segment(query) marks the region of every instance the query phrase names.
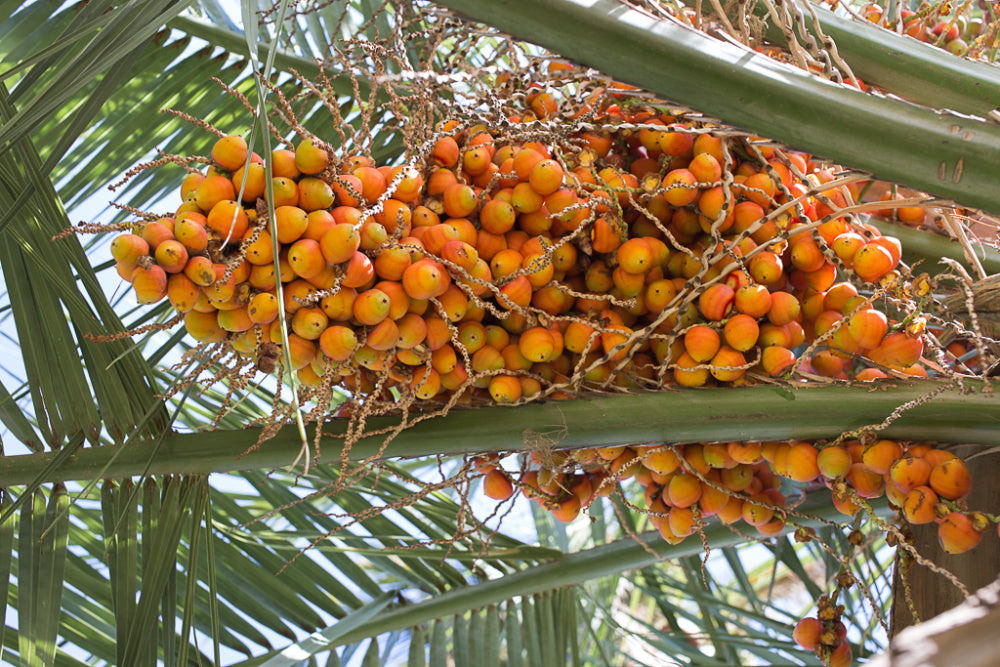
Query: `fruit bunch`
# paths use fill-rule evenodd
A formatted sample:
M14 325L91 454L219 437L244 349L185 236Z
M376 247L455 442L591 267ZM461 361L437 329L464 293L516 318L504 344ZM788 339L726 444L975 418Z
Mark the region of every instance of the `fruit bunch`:
M849 643L845 641L847 632L846 627L841 619L844 609L844 605L838 605L828 596L824 595L817 601L818 611L816 616L803 618L796 625L793 632L793 638L802 647L814 651L824 664L833 667L848 667L852 664L853 654Z
M846 517L855 515L867 500L884 496L910 525L937 522L941 546L949 553L964 553L977 545L990 520L979 512L968 512L963 503L971 488L971 477L965 464L951 453L924 443L901 443L893 440L869 438L866 443L853 439L840 444L807 441L710 443L669 446L664 444L530 453L530 465L518 475L503 469L495 456L478 460L485 495L498 500L508 499L517 488L550 511L559 521L571 521L600 494L610 494L620 483L636 483L643 488L645 506L640 508L669 543L678 543L695 532L702 521L714 516L727 525L742 521L764 537L779 534L786 526L786 495L780 490L790 484L822 484L831 490L833 503Z
M617 103L612 99L561 112L553 94L534 88L525 109L494 126L443 123L420 162L380 167L360 154L341 157L315 139L272 152L270 185L261 159L236 135L216 141L207 171L189 173L181 187L183 202L171 215L138 223L111 243L119 274L132 283L140 304L167 298L193 338L207 344L221 344L271 370L277 348L287 343L291 366L304 386L342 385L359 397L395 388L413 407L430 400L491 400L504 404L609 387L645 388L749 383L754 377L783 375L795 365L829 377L869 379L891 369L922 375L923 336L912 316L900 323L875 306L875 297L901 283L899 241L843 212L857 194L858 183L800 153L780 150L761 140L658 108ZM574 118L586 112L586 127Z
M970 46L986 33L987 22L983 16L959 14L952 16L953 6L951 2L944 1L934 3L922 2L912 9L901 9L902 33L924 42L940 46L959 57L969 53ZM876 3L870 3L861 8L861 15L871 22L891 29L895 27L890 21L890 16L886 14L884 7ZM969 6L967 2L961 9L965 10ZM976 10L977 14L983 10Z
M118 272L144 305L167 299L192 339L227 352L253 372L293 371L322 419L324 390L340 386L352 396L350 409L365 415L373 401L404 411L447 408L461 401L515 404L530 400L568 398L583 392L750 384L779 377L868 380L892 374L928 375L921 361L927 335L916 299L930 290L901 263L901 244L851 213L863 182L838 168L692 115L628 98L621 87L607 95L559 100L550 90L533 86L503 118L444 121L405 165L378 165L359 152L342 155L314 136L272 152L267 164L238 136L221 136L212 148L207 170L191 170L181 185L182 202L171 214L140 221L111 242ZM568 451L534 451L518 475L503 468L495 455L479 462L486 494L500 501L520 490L564 521L572 520L595 499L632 478L643 487L643 509L665 540L676 543L693 534L709 516L728 524L743 522L765 537L783 531L793 512L782 490L789 483L827 485L846 516L884 493L911 523L938 521L944 547L957 552L972 547L990 519L965 509L968 473L961 461L927 445L875 440L838 443L772 442L637 445Z
M839 442L740 442L675 445L656 444L567 451L534 451L526 457L527 464L517 473L504 468L497 454L477 458L485 495L502 502L519 490L565 523L573 520L599 496L618 492L623 499L636 495L622 491L622 485L637 484L643 489L643 502L637 507L668 543L678 544L700 530L711 517L744 532L747 526L763 537L775 536L796 520L794 507L787 506L787 488L827 486L836 509L852 518L871 500L884 495L901 520L910 524L937 523L939 542L946 553L959 554L978 546L983 532L998 518L968 510L966 498L972 487L966 464L949 452L925 443L902 443L868 434L859 439ZM841 618L845 607L835 603L841 591L857 583L846 569L836 577L836 591L817 600L817 615L800 620L792 635L803 648L815 651L825 665L852 665L852 653ZM794 534L797 541L816 539L813 529L799 527ZM910 539L906 530L888 534L891 544ZM852 544L860 545L863 538L857 529L847 537ZM906 549L919 560L911 545Z

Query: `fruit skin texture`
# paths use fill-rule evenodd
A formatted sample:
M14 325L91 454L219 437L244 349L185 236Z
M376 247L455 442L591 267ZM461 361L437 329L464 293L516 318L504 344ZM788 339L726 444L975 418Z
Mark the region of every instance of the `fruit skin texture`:
M939 525L939 541L943 549L950 554L958 554L966 552L978 545L982 537L981 533L975 529L967 515L955 511L945 516Z
M823 630L823 624L817 617L807 617L800 620L796 625L793 631L793 639L802 647L813 651L819 644L819 637Z
M936 494L929 486L918 486L907 493L902 507L903 515L909 523L916 525L930 523L937 518L935 513L934 506L939 500Z
M897 488L904 493L908 493L918 486L927 485L932 468L929 463L921 457L910 456L895 461L890 470L890 479Z
M148 268L137 267L132 274L132 282L138 302L142 304L150 304L155 303L167 296L168 276L162 267L155 265Z
M965 497L971 491L971 476L963 461L957 459L953 459L942 462L933 468L929 477L929 484L939 496L952 500L957 500Z
M248 152L248 148L244 139L238 135L231 135L221 138L216 142L212 150L212 159L223 167L229 171L233 171L244 165Z
M429 259L421 259L409 266L403 273L402 282L407 294L414 299L426 299L441 296L446 291L451 282L448 273L440 264Z
M716 283L708 288L699 298L699 308L705 317L710 320L722 320L730 312L735 297L735 293L733 289L724 283Z
M111 254L118 262L128 267L133 268L137 265L139 258L149 254L150 249L149 244L140 236L130 233L117 236L112 242L111 247Z
M866 448L864 451L862 460L865 466L870 470L878 474L884 475L889 473L892 466L902 455L902 449L899 444L894 441L888 440L880 440Z
M495 500L502 501L509 499L514 493L514 487L508 475L501 468L493 468L483 477L483 489L485 494L489 497Z
M798 482L810 482L816 479L820 473L818 465L818 453L812 443L803 442L793 445L788 454L788 476Z

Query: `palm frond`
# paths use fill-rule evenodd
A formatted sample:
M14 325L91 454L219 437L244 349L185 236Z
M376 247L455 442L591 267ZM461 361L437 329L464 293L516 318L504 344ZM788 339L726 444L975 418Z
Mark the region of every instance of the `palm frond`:
M526 429L558 442L560 447L599 447L625 442L697 442L709 440L788 439L835 437L846 430L881 423L904 402L911 406L882 431L889 437L912 439L965 440L995 444L998 433L975 417L991 407L996 399L980 390L970 395L941 380L896 383L874 394L867 387L832 385L787 389L779 385L732 388L706 388L687 393L658 392L588 398L570 402L533 403L512 408L503 406L451 411L446 418L430 418L408 427L393 439L391 453L398 457L422 457L431 455L532 449L532 441L523 437ZM205 473L250 468L274 468L292 463L302 443L295 427L285 427L263 446L254 448L260 435L256 429L166 435L161 448L155 441L88 449L80 453L70 465L53 471L45 480L85 479L99 469L116 476L170 472L183 460L187 469ZM0 484L23 484L55 456L50 453L8 457L0 471ZM325 457L338 458L337 440L344 437L347 420L335 420L324 427ZM364 437L350 447L349 457L360 461L381 451L383 435ZM380 417L367 420L372 431L397 425L398 418ZM786 418L774 421L771 415L781 412ZM977 387L979 383L969 380L966 387Z
M731 42L716 39L672 20L660 19L617 2L592 3L581 0L523 0L507 3L444 0L441 4L587 66L734 125L892 181L988 211L1000 211L1000 204L992 194L1000 151L1000 129L993 123L863 93L857 89L835 84Z

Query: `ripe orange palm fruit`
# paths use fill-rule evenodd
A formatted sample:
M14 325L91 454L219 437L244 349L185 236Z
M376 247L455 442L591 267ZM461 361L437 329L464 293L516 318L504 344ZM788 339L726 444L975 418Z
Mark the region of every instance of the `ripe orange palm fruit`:
M852 260L852 268L861 279L870 282L876 282L895 267L898 262L894 262L890 251L881 245L869 241L865 246L856 251Z
M851 456L844 447L836 446L825 447L818 452L816 463L821 474L828 480L835 480L846 476L850 469L852 462Z
M721 345L721 338L716 330L704 325L695 325L684 334L684 348L688 355L695 361L699 363L705 363L712 359L718 351Z
M244 332L252 328L255 324L249 317L246 306L227 310L222 310L218 311L217 318L219 326L226 331L237 333Z
M667 202L676 207L681 207L689 205L698 199L700 192L696 184L698 180L692 172L686 169L676 169L667 173L662 182L663 196Z
M161 218L155 221L147 222L143 227L141 233L142 239L146 241L149 247L150 251L154 251L163 241L172 240L175 238L173 231L174 222L174 218Z
M489 384L488 390L494 401L501 404L514 402L520 398L522 394L522 387L518 377L510 375L498 375L493 377Z
M216 311L214 309L210 312L200 312L196 310L189 311L184 318L185 328L192 337L199 342L214 343L220 342L226 338L227 332L220 327L218 323Z
M369 257L364 253L356 251L343 267L343 276L341 282L341 287L362 288L374 281L375 277L374 267ZM310 243L309 239L301 239L294 244L292 248L301 243ZM291 249L289 251L289 261L291 262L292 254ZM322 255L320 252L320 261L322 261Z
M929 476L929 484L939 496L952 500L957 500L965 497L971 491L971 477L967 467L960 459L954 458L940 463L933 467Z
M138 302L142 304L150 304L158 302L167 296L168 279L166 271L158 265L153 265L148 268L137 266L132 273L132 283Z
M956 554L965 553L978 545L982 537L981 531L977 530L967 515L959 512L951 512L942 519L938 526L938 535L941 546L947 553Z
M798 442L791 446L788 452L787 465L788 477L795 481L804 483L814 481L820 474L820 469L818 465L818 452L813 444L806 442Z
M632 274L644 274L654 266L653 246L644 237L628 239L617 248L616 255L619 266L625 271Z
M807 617L799 620L793 631L793 638L801 647L811 650L816 649L819 644L819 638L823 630L823 623L817 617Z
M779 376L796 362L795 355L791 350L785 347L774 345L763 349L761 355L761 366L765 373L773 377Z
M192 310L196 304L201 293L198 286L186 276L182 273L175 273L168 276L167 285L167 296L173 308L180 313L186 313Z
M403 272L402 283L407 294L413 299L427 299L440 296L447 290L451 282L449 275L442 265L430 259L424 258L413 263Z
M236 191L232 181L228 178L224 176L208 176L198 185L194 192L195 202L202 211L210 212L221 201L230 201L235 199L236 195Z
M496 500L501 501L509 499L514 493L514 487L507 473L501 469L495 467L486 473L483 478L483 489L485 494L489 497Z
M752 496L742 505L742 518L750 525L756 527L762 526L770 521L774 516L773 502L769 497L762 494L757 494Z
M433 397L441 390L441 379L439 374L435 369L424 366L419 366L414 372L410 384L410 388L413 392L416 398L425 400Z
M686 508L695 504L700 498L702 494L702 483L696 476L685 473L680 473L671 477L670 481L666 488L666 494L672 506Z
M133 268L137 265L139 258L150 254L150 246L148 242L140 236L132 233L128 233L117 236L111 243L111 253L117 262L126 267Z
M913 365L922 357L924 347L922 338L918 336L912 336L906 332L898 332L887 335L878 347L872 350L868 355L872 360L884 365L899 369L905 368Z
M313 140L303 140L296 146L294 158L295 167L303 174L317 174L322 171L329 165L330 159L329 152L317 142Z
M735 297L735 291L730 287L723 283L716 283L712 285L700 295L698 301L698 307L702 314L709 320L715 321L724 319L729 313L732 308Z

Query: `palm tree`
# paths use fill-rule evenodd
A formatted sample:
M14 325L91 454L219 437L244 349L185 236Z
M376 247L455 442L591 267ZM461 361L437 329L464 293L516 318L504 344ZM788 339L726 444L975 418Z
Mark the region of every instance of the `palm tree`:
M235 402L223 383L202 387L182 381L193 363L185 336L155 325L129 338L115 334L168 321L168 308L135 308L117 284L105 236L63 235L82 216L114 225L136 210L161 210L182 175L171 167L138 171L118 198L119 210L101 209L105 189L136 164L158 159L157 148L178 155L204 154L213 137L167 107L233 132L249 132L252 122L238 95L223 94L213 75L254 104L281 92L293 99L299 80L329 77L343 116L360 128L355 99L370 95L365 79L352 79L327 45L354 37L374 41L394 30L446 30L434 56L442 69L459 61L483 68L513 57L503 35L485 28L469 52L464 25L426 5L420 21L402 22L403 9L370 0L336 1L285 21L283 3L262 24L244 7L242 29L218 2L3 3L0 26L0 220L6 345L0 399L6 449L0 463L0 573L9 582L0 595L0 656L15 664L449 664L663 664L665 657L692 664L819 664L791 641L791 627L825 588L814 581L848 567L869 591L846 596L856 656L879 651L887 636L878 619L888 614L891 554L877 531L858 549L830 522L838 515L827 499L808 497L802 507L822 539L801 544L787 535L758 545L715 525L698 542L669 546L645 531L649 523L622 498L593 506L590 521L565 526L526 504L493 514L461 485L428 487L426 479L464 480L470 452L526 450L525 428L575 447L643 441L816 438L883 421L901 403L917 403L884 431L896 437L996 443L996 432L985 419L993 396L934 381L900 384L874 396L863 387L830 386L792 392L769 387L597 398L564 404L482 409L422 422L395 437L392 453L403 458L345 477L345 467L323 462L302 475L286 468L302 451L301 427L291 423L253 449L275 400L289 389L267 382L240 388ZM984 119L1000 106L997 71L815 8L856 76L916 103L849 90L658 14L655 6L572 0L446 1L438 4L534 44L525 54L555 53L732 124L940 197L995 213L1000 128ZM996 273L1000 256L913 231L904 240L911 258L965 260ZM405 140L384 110L374 118L376 159L388 163L403 154ZM356 461L381 454L377 437L356 442L350 454ZM322 110L303 109L304 126L320 135ZM773 30L768 40L807 42L807 34Z

